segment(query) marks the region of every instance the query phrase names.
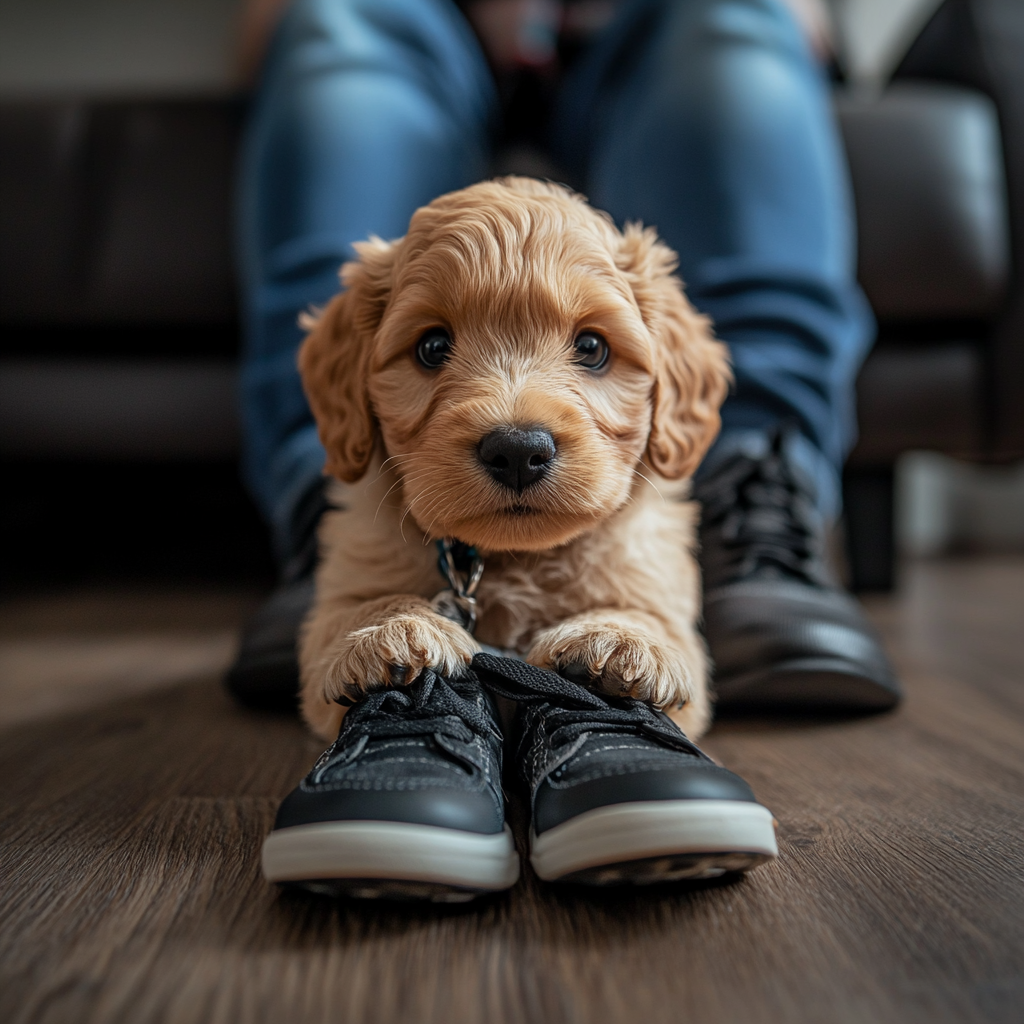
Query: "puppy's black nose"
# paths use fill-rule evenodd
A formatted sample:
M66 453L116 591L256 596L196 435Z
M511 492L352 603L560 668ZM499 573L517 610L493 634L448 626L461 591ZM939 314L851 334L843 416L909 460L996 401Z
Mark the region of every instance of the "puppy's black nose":
M478 457L493 479L519 493L543 477L556 453L556 446L550 431L539 428L525 430L509 427L502 427L493 431L483 438L477 449Z

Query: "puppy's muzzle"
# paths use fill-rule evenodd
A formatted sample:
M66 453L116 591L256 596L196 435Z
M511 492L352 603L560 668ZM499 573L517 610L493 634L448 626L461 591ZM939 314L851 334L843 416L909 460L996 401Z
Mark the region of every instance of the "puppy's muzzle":
M550 432L542 428L523 429L505 426L494 430L483 438L477 449L478 459L489 475L498 483L518 493L539 482L548 472L557 451L554 439Z

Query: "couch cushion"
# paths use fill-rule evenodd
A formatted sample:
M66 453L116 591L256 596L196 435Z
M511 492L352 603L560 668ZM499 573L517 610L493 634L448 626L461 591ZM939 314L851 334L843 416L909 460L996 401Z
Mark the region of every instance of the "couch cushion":
M851 167L859 237L859 277L878 318L887 321L942 318L988 318L996 311L1006 288L1010 263L1005 182L997 116L993 103L979 91L931 83L898 83L877 98L839 95L837 109Z
M20 458L130 460L208 460L234 457L238 452L237 371L232 360L12 359L0 361L0 458Z
M887 345L872 352L860 374L857 387L857 402L860 439L850 458L852 465L891 465L902 452L914 449L937 450L964 456L978 455L983 445L983 419L984 379L981 347L969 342L946 342L926 347Z

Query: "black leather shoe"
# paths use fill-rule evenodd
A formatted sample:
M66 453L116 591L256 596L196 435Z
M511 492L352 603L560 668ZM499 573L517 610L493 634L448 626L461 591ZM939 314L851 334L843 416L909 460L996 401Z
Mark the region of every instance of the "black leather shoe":
M317 530L323 514L330 507L326 497L324 481L318 479L297 505L290 544L291 553L283 567L281 583L244 625L237 655L224 680L226 688L239 703L258 710L289 712L297 711L299 680L297 645L299 629L312 604L314 593L314 574L318 558Z
M787 434L779 430L760 456L741 452L723 460L695 483L694 496L703 506L700 559L704 582L704 630L714 667L714 683L718 710L757 710L871 712L893 708L901 698L900 688L875 632L858 603L832 580L824 559L825 529L808 485L787 455Z
M410 686L373 692L348 711L336 742L323 754L309 774L283 802L261 855L266 879L332 895L461 902L487 892L510 888L519 876L519 862L510 831L505 825L501 777L502 739L493 702L472 675L447 681L427 669Z
M299 671L296 647L299 629L312 603L314 592L314 581L311 575L296 581L280 585L244 625L237 656L225 677L225 685L234 698L245 706L261 710L288 712L297 710L299 686Z
M531 797L531 863L541 879L601 885L640 884L709 877L751 869L777 855L773 816L758 803L746 782L709 759L665 715L634 699L604 697L559 676L516 660L479 653L472 665L482 683L501 696L519 702L517 765Z

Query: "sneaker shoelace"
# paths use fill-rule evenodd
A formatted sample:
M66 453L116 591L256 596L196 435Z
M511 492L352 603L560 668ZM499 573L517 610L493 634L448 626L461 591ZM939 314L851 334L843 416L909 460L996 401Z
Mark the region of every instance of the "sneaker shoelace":
M329 771L353 762L370 741L391 738L448 737L469 745L475 736L501 738L490 717L477 702L462 696L450 682L427 668L409 685L370 692L351 708L345 718L337 740L320 758L311 773L311 782L318 783ZM443 744L445 750L477 768L483 767L465 755L469 753Z
M515 659L498 657L484 653L474 657L473 668L484 685L499 696L517 702L533 712L531 725L544 729L552 749L569 749L589 733L624 733L643 736L671 749L709 760L674 724L643 702L629 698L605 698L556 674ZM524 767L529 763L528 749L533 742L532 729L522 729L516 763Z
M757 460L741 453L729 459L696 485L694 497L702 504L702 565L706 589L753 578L790 578L817 586L827 586L820 550L820 523L818 514L809 495L793 473L784 452L787 431L776 431L767 455Z

